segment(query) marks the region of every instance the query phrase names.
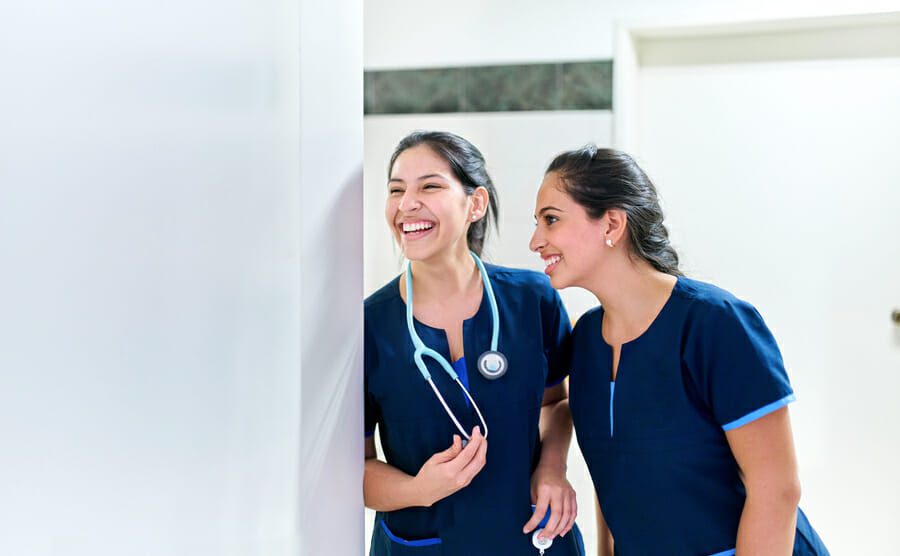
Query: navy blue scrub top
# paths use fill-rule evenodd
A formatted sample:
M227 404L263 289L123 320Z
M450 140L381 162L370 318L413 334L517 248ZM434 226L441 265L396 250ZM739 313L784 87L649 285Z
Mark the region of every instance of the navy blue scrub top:
M537 554L529 536L521 532L531 515L530 479L540 457L539 418L545 388L560 383L568 374L571 324L563 304L545 276L536 272L486 265L496 299L500 317L499 350L509 359L508 373L496 380L485 379L475 367L479 355L491 347L492 313L486 293L476 314L463 322L465 358L454 365L481 410L489 430L487 464L468 486L428 508L416 507L377 513L370 554L472 555ZM386 463L414 476L429 457L448 448L457 430L413 361L414 348L406 326L406 306L399 293L399 276L365 300L365 434L371 435L378 426ZM467 432L481 423L459 388L432 358L424 358L435 384ZM445 332L415 321L415 328L425 344L451 361ZM564 538L557 538L546 554L577 555L575 530Z
M601 508L613 536L617 555L733 555L746 492L724 432L736 428L787 405L795 399L775 340L756 309L720 288L680 276L670 297L650 327L637 339L622 345L616 379L612 381L612 349L602 337L602 306L589 311L578 322L574 330L570 388L570 402L577 438L592 477ZM799 511L794 555L829 554L803 513Z

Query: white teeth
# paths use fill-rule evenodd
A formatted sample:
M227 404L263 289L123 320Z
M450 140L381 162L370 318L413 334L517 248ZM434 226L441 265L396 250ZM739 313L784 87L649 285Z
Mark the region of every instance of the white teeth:
M423 230L433 228L434 224L430 222L417 222L413 223L402 223L402 230L405 232L411 232Z
M555 255L544 260L545 263L545 267L549 267L549 266L557 263L561 260L561 256Z

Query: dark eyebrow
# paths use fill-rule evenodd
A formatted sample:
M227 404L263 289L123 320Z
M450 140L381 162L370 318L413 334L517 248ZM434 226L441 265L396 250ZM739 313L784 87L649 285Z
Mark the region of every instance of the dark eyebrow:
M565 212L563 210L553 206L545 206L538 211L538 215L542 215L544 213L548 211L554 210L560 212Z
M416 180L421 181L434 178L439 178L443 180L448 180L448 178L440 174L433 173L418 177ZM388 182L404 182L404 180L397 178L390 178Z

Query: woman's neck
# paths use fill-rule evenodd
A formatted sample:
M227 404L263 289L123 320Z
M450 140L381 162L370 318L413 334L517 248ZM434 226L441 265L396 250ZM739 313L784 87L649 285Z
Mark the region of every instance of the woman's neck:
M413 283L416 297L416 301L427 301L437 299L445 299L469 292L473 286L474 278L480 274L467 246L465 248L446 251L426 260L412 262Z
M629 341L641 335L656 318L669 298L677 281L676 277L657 270L645 261L636 262L626 254L608 261L603 270L595 273L595 278L588 288L598 299L604 310L604 337L611 343L616 344Z

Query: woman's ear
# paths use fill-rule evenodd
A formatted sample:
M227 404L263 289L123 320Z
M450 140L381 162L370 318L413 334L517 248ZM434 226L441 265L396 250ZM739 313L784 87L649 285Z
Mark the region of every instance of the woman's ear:
M482 187L479 187L469 196L472 203L472 220L475 221L479 220L485 216L487 212L489 204L489 194L486 188Z
M607 222L606 228L604 231L605 235L604 242L610 240L614 245L624 240L627 222L627 213L620 209L608 209L605 214Z

